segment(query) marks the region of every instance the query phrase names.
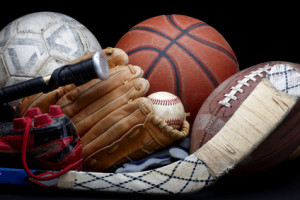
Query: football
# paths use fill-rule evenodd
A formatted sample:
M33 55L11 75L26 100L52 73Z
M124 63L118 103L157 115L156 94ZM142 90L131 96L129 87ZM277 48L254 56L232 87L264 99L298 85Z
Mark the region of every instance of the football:
M23 16L13 21L3 28L0 33L0 88L14 84L39 76L51 74L53 70L83 55L101 48L101 47L95 36L83 25L74 19L61 13L49 12L38 12Z
M245 102L261 82L268 82L278 90L296 98L298 103L292 109L290 113L286 115L285 119L275 126L270 123L270 119L278 117L273 113L280 111L286 112L286 104L276 96L272 97L278 106L276 109L265 105L269 109L263 114L269 117L263 117L257 111L253 112L254 108L258 107L260 102L262 102L263 95L257 96L255 102L250 103L251 108L247 108L247 110L233 126L229 127L232 132L243 131L247 136L247 140L252 140L253 131L251 127L245 127L239 122L247 118L251 119L258 115L259 120L252 126L255 130L259 131L264 128L268 128L272 130L271 135L238 165L230 174L249 175L264 172L278 165L288 159L289 155L297 148L300 143L300 125L299 121L300 115L300 103L299 99L300 93L300 65L294 63L282 62L275 62L262 63L246 69L230 77L212 92L200 109L193 125L191 135L191 140L190 153L194 152L206 143L207 143L218 133L227 126L229 122L235 114L238 109L243 106ZM234 136L230 141L235 140Z

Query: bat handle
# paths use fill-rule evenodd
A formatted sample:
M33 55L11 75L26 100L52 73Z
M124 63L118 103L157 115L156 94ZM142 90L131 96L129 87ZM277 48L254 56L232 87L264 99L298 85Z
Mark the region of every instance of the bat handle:
M38 93L42 91L46 90L47 86L42 77L36 77L38 78L31 79L27 81L23 82L0 89L0 104L1 104L15 100Z
M97 78L104 79L108 78L109 74L109 69L108 64L104 55L100 52L96 51L91 59L84 60L80 62L73 64L63 66L58 68L50 75L42 77L39 77L0 89L0 104L18 99L38 93L42 92L46 93L55 89L61 86L73 83L78 86L83 84L93 79Z
M75 64L67 65L61 67L55 70L52 74L48 83L48 87L42 92L48 92L57 88L61 86L73 83L78 86L83 84L91 80L96 78L100 78L101 80L105 80L109 75L109 69L108 64L105 57L101 52L97 51L96 51L91 59L88 59Z

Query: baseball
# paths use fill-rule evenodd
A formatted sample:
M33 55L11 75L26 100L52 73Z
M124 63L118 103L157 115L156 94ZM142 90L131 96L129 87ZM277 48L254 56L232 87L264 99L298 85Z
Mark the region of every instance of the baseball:
M153 107L155 114L163 119L170 126L171 126L176 129L180 129L181 128L186 117L184 107L180 99L175 95L171 93L167 92L157 92L150 94L147 98L153 103Z

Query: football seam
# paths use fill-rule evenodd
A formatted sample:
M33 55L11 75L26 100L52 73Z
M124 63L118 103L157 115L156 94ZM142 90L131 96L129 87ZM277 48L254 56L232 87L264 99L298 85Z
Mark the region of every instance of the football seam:
M224 94L224 99L217 102L223 106L228 107L228 108L231 107L230 101L233 100L235 101L239 99L237 97L236 94L237 92L242 93L245 91L242 88L243 86L250 87L250 84L247 82L251 80L255 82L258 80L254 77L257 76L261 77L265 76L261 73L263 72L268 73L268 71L273 67L268 64L262 68L258 68L257 70L249 72L251 73L249 74L244 76L244 79L240 80L237 81L238 84L237 85L230 88L230 93L228 93Z

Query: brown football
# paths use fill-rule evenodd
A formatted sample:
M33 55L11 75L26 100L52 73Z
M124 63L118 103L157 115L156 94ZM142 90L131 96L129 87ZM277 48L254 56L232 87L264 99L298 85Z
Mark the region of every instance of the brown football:
M295 63L274 61L259 64L246 69L239 72L226 80L214 90L201 107L197 115L192 128L191 137L190 153L194 152L218 133L254 89L263 79L268 79L275 88L291 95L295 95L298 99L296 105L281 123L276 127L272 127L273 131L270 136L237 166L233 171L234 174L243 174L247 175L262 172L270 169L276 166L286 160L300 144L300 103L299 99L300 93L300 65Z

